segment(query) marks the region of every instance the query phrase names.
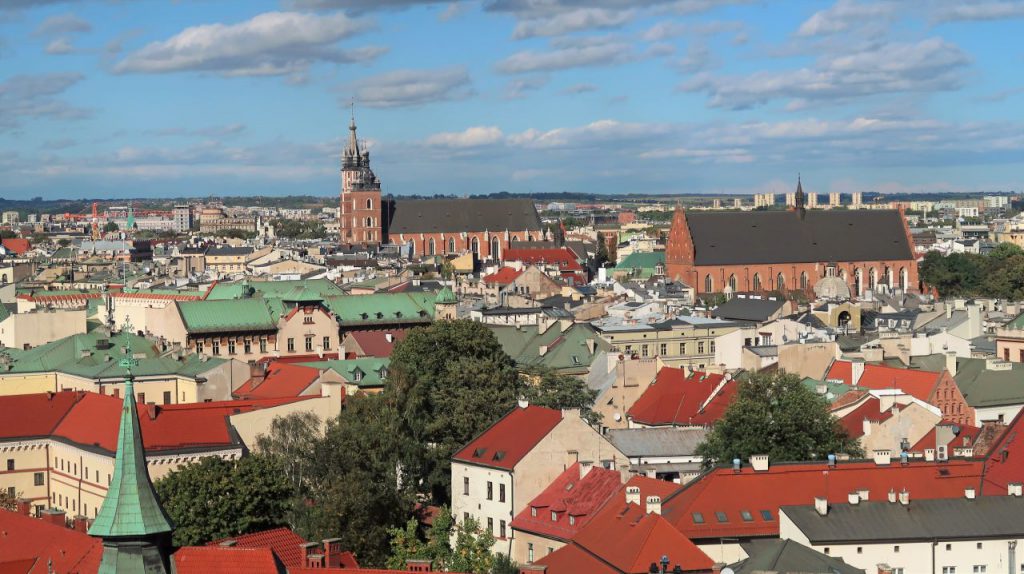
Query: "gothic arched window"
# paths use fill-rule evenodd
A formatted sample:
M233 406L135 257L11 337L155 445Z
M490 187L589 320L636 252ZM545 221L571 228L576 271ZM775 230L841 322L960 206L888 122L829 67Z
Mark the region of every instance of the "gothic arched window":
M373 207L373 200L370 198L369 197L366 201L366 209L372 209Z
M800 287L802 290L806 290L808 286L808 277L806 272L802 272L800 276Z
M704 288L705 293L713 293L713 279L711 274L707 274L705 277Z
M753 291L761 291L762 289L761 279L759 274L755 273L753 277Z
M435 240L436 239L432 238L429 240L428 249L428 255L432 256L436 254L436 249Z
M453 254L454 254L456 250L454 237L448 239L448 253Z
M479 253L479 239L475 237L472 240L471 245L471 249L473 253L478 255Z
M783 274L779 273L776 280L776 290L785 290L785 278Z
M737 288L737 280L735 274L731 274L728 280L728 285L733 292L735 292Z
M490 244L490 257L495 260L499 259L500 253L500 243L498 237L492 237Z

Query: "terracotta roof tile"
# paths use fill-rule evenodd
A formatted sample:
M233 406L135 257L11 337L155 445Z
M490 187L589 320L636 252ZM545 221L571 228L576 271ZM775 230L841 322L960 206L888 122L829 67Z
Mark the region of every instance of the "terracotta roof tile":
M267 372L264 380L257 384L251 379L238 388L233 394L239 398L248 399L259 399L297 397L308 388L319 378L321 371L317 368L274 361L266 365Z
M405 339L408 333L408 329L399 329L397 330L363 330L349 331L346 335L347 339L352 339L360 348L364 356L377 357L384 358L389 357L395 344Z
M522 274L522 271L509 267L503 267L496 272L483 277L482 280L485 284L507 285L513 282L518 276Z
M709 425L718 420L732 401L737 390L737 383L732 380L726 381L725 375L704 373L696 371L685 377L683 369L667 367L663 367L658 373L656 379L626 413L635 422L647 425Z
M923 401L928 402L941 377L942 373L938 372L898 368L882 365L866 364L862 375L856 382L856 386L874 390L899 389ZM852 380L852 367L848 361L835 361L824 378L828 380L841 380L847 384L854 384Z
M618 471L596 468L592 468L581 480L579 463L575 463L567 469L525 507L512 521L513 528L561 540L570 540L587 522L592 514L606 502L621 486L621 477ZM556 513L556 520L552 520L552 512Z
M32 574L46 574L48 570L48 561L52 559L54 572L74 574L92 574L97 571L102 553L102 542L83 533L49 523L45 521L4 510L0 510L0 561L0 569L13 569L16 563L19 568L29 560L34 560L32 568L20 571Z
M275 574L283 571L272 550L268 548L247 548L212 546L182 547L172 556L176 574Z
M226 541L234 541L234 548L266 548L272 550L284 565L289 568L302 566L302 550L300 546L308 542L289 528L283 527L230 537L208 543L207 546L217 546Z
M562 419L561 411L532 405L525 408L519 407L515 408L454 455L454 460L480 465L510 470L544 438Z
M982 493L986 495L1007 495L1008 483L1024 481L1024 426L1024 409L1016 416L1003 433L1001 438L992 445L984 462L984 472L982 484Z

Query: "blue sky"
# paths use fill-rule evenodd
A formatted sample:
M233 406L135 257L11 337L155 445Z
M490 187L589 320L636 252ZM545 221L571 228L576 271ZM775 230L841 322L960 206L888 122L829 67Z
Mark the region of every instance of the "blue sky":
M983 191L1024 189L1024 1L996 0L834 1L610 0L0 0L0 197L93 197L334 194L351 100L385 192L404 194L523 192L744 193L791 190L799 171L808 191Z

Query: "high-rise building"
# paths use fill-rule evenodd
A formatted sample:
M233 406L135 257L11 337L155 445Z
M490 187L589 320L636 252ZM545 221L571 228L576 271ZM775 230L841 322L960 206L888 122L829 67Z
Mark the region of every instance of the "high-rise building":
M738 209L742 208L742 199L740 198L734 198L733 203L733 208Z
M349 128L349 139L342 155L340 209L340 243L345 244L378 244L383 241L382 228L381 184L370 167L369 150L360 148L353 114Z
M808 209L813 209L818 207L818 194L813 192L806 194L807 200L806 205Z
M193 226L193 213L191 205L183 204L185 205L175 205L173 209L173 228L176 232L181 233L188 232Z
M856 209L860 209L863 203L863 192L852 192L852 199L851 204L852 208Z
M713 200L713 208L716 209L721 209L722 205L721 200L717 198Z
M838 192L830 192L829 197L829 205L832 207L839 207L841 204L841 194Z
M796 207L796 194L792 192L786 194L786 207Z

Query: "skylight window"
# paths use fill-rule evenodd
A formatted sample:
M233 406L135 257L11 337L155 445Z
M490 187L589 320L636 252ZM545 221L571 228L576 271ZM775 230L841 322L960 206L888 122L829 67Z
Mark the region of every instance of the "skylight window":
M479 447L474 450L473 455L474 458L478 458L482 456L486 451L486 447Z
M741 516L742 520L746 522L750 522L753 521L753 517L749 510L741 510Z
M728 522L728 518L725 512L720 511L716 511L715 513L716 519L719 523L726 523Z
M693 512L692 514L693 522L696 524L701 524L705 523L705 520L702 513L700 512Z
M496 461L502 461L505 456L505 451L497 451L493 456L493 460Z
M773 521L773 516L770 510L761 510L760 512L761 516L764 521Z

